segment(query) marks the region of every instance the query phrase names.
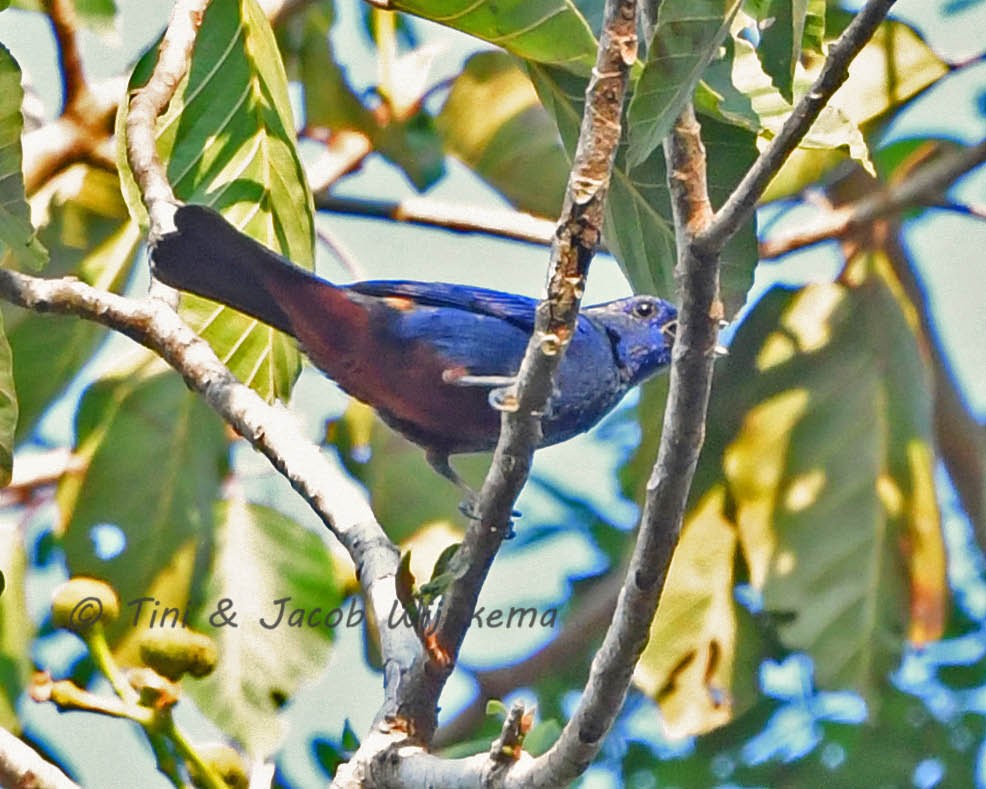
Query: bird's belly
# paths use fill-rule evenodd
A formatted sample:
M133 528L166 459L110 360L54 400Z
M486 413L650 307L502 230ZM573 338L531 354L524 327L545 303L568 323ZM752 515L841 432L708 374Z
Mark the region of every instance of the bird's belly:
M376 345L373 353L337 354L318 354L306 348L306 353L319 368L349 394L373 407L387 423L420 446L448 453L484 451L494 448L499 432L500 422L499 413L489 405L487 387L453 385L445 382L442 375L448 364L437 358L431 348L419 343L395 348Z

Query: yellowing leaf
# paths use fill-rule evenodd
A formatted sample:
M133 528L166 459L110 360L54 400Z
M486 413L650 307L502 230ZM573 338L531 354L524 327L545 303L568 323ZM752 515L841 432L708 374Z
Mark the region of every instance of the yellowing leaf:
M652 626L648 644L635 670L634 681L646 694L658 699L666 732L673 738L708 731L726 723L732 716L731 682L735 652L736 623L732 592L736 542L735 529L723 515L725 492L721 485L707 492L690 512L682 538L674 553L665 590Z
M855 689L873 702L908 641L919 645L941 635L947 603L944 548L933 482L930 381L913 330L878 264L861 260L855 285L821 284L794 290L775 288L762 297L742 325L715 375L706 440L696 474L683 532L638 679L680 733L703 731L745 708L744 687L764 653L764 636L743 623L733 598L733 570L762 596L755 606L761 629L789 649L807 652L813 659L819 689Z

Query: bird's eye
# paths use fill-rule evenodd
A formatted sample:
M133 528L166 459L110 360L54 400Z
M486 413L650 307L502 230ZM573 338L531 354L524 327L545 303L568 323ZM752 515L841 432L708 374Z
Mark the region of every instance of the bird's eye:
M652 317L655 312L655 303L648 301L641 301L634 304L633 311L634 316L638 318L645 319Z

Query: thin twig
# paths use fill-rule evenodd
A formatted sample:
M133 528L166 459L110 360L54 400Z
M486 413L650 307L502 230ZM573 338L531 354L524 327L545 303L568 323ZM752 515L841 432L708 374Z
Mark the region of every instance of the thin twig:
M698 245L708 252L720 250L733 234L749 219L765 189L800 142L831 98L847 78L850 63L871 38L895 0L868 0L837 41L832 44L821 72L815 82L794 108L778 134L761 154L716 214L711 224L697 240Z
M336 213L386 219L429 227L436 227L457 232L478 233L546 246L552 243L556 226L553 222L519 211L449 203L429 198L412 198L399 201L374 200L342 197L322 192L315 195L316 209Z
M318 201L318 196L327 193L329 189L345 175L358 169L366 158L373 150L372 142L365 134L355 131L341 130L333 133L325 139L326 135L312 133L317 130L307 129L305 135L318 141L326 147L319 157L305 165L305 173L311 189L316 197L316 208Z
M22 139L24 184L26 193L30 196L55 175L76 162L103 157L99 152L111 138L112 122L117 110L118 100L125 87L125 79L114 78L92 86L87 92L86 109L84 113L65 114L39 127L26 132Z
M850 204L830 210L817 222L805 229L781 238L767 240L760 245L760 259L771 259L828 240L845 238L858 230L867 228L875 220L895 215L911 207L936 203L953 182L986 161L986 139L978 144L941 157L922 166L902 181Z
M530 727L533 716L533 710L529 710L523 702L515 701L510 708L502 726L500 736L491 744L490 755L491 760L503 766L510 766L515 762L525 736Z
M77 41L78 20L73 0L46 0L45 8L50 20L55 38L62 82L63 94L63 115L77 115L85 103L88 89Z
M83 471L85 461L78 455L74 455L68 448L59 448L39 453L18 453L15 457L13 475L9 484L0 491L0 508L16 503L20 504L29 501L41 489L53 486L61 480L65 473Z
M327 247L340 265L346 270L347 274L355 280L363 280L367 279L366 269L359 261L357 257L339 237L327 228L316 225L316 237L323 245Z
M979 204L975 203L963 204L957 203L950 201L937 201L929 204L929 206L960 215L982 220L986 220L986 204Z
M210 0L180 0L175 5L170 22L160 45L157 63L147 83L132 95L126 122L126 143L128 162L148 211L152 238L174 229L173 218L175 197L157 152L156 141L156 120L167 106L187 70L198 29Z

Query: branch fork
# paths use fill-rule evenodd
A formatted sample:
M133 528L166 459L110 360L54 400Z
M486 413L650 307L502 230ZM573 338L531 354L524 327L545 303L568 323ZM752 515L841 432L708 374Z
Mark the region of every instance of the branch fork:
M520 741L530 724L529 713L515 706L489 753L462 760L439 759L424 751L436 728L436 704L466 632L486 573L508 529L514 501L526 479L539 433L539 418L552 392L552 379L573 331L591 259L600 240L605 196L616 151L629 70L637 54L636 3L631 0L607 0L597 60L589 87L580 140L562 214L553 237L546 299L537 307L536 327L508 401L492 466L479 495L479 520L468 529L462 548L466 568L447 590L433 636L451 662L436 661L408 628L381 628L385 701L354 759L340 768L334 785L485 785L554 787L573 781L593 759L620 708L648 634L682 524L685 502L701 445L722 305L718 299L718 256L724 244L751 214L764 189L847 74L848 64L883 19L893 0L869 0L833 47L819 79L719 212L712 213L706 185L704 149L692 107L687 105L664 143L678 246L677 274L681 304L661 446L648 486L639 533L612 620L578 706L553 747L536 759L520 751ZM236 381L203 341L166 304L154 299L127 299L69 280L45 280L0 270L0 296L31 309L77 315L121 331L163 357L233 427L273 462L350 552L368 602L383 623L397 598L398 552L356 490L283 415ZM151 81L132 100L127 126L128 159L148 208L152 236L167 232L175 200L156 152L153 126L182 77L205 2L178 2Z

